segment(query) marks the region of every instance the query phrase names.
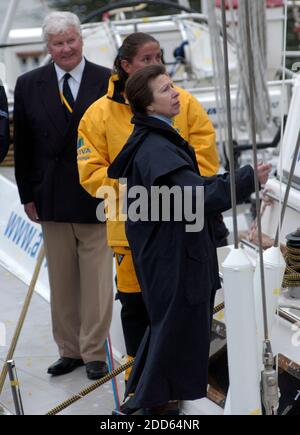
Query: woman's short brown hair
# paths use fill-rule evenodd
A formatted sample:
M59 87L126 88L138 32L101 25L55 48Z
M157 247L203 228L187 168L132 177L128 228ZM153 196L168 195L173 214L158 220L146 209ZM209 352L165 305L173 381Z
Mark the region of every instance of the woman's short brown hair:
M167 74L165 67L160 64L158 65L150 65L138 70L129 77L126 83L125 93L131 107L133 113L136 114L147 115L147 108L153 101L153 94L151 89L149 86L149 82L159 76L163 74Z

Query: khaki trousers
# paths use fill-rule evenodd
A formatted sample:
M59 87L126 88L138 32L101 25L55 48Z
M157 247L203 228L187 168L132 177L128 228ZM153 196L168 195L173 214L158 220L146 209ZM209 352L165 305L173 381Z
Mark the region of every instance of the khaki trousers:
M105 361L105 341L108 335L112 316L113 290L112 281L112 252L106 243L106 229L105 224L80 224L49 222L43 222L42 226L48 269L51 294L51 306L53 335L59 349L60 357L82 358L84 362L99 361Z

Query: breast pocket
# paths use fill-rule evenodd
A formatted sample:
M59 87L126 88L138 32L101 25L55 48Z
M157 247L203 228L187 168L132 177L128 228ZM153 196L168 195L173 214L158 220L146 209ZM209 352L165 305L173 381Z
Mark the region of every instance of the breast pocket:
M186 247L186 256L185 263L186 261L185 274L185 294L188 304L195 305L206 302L211 299L212 286L210 270L210 260L207 252L201 252L201 246L197 251L194 246Z

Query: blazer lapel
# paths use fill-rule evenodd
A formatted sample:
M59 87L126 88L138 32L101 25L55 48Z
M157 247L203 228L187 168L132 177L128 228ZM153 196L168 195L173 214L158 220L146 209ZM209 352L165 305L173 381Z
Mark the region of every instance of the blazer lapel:
M78 93L73 110L73 113L67 129L66 131L66 135L72 134L77 127L83 115L87 109L98 97L100 88L99 81L101 81L101 76L95 73L93 68L91 68L90 64L87 60L83 73ZM65 140L65 144L68 145L69 141Z
M53 62L45 68L42 72L41 76L38 82L40 91L40 97L43 104L46 112L54 128L56 128L58 132L61 136L64 136L66 129L66 120L63 106L61 102L56 74Z
M74 123L78 124L80 120L84 113L91 104L98 98L100 87L101 76L95 73L93 68L91 68L90 64L87 60L86 63L78 93L74 107L73 118Z

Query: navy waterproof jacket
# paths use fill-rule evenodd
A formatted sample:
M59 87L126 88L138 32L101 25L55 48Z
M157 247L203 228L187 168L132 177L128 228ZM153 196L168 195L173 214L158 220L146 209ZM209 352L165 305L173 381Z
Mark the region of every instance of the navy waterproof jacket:
M212 227L213 215L231 208L230 189L230 180L228 174L207 178L200 176L194 151L170 125L153 117L135 116L132 121L135 125L135 129L123 149L109 168L108 175L112 178L127 178L127 190L134 186L145 186L150 196L152 186L192 186L195 192L196 186L204 186L205 193L204 210L205 217L204 228L198 232L186 232L186 221L176 221L171 217L170 221L133 221L129 218L126 224L126 232L133 255L134 264L149 317L150 325L139 348L125 394L134 393L129 405L134 408L159 406L171 400L194 400L206 396L207 386L211 322L215 293L220 286L216 252ZM249 165L237 171L236 177L238 202L244 201L254 189L254 181L253 170ZM128 198L129 206L132 199Z

